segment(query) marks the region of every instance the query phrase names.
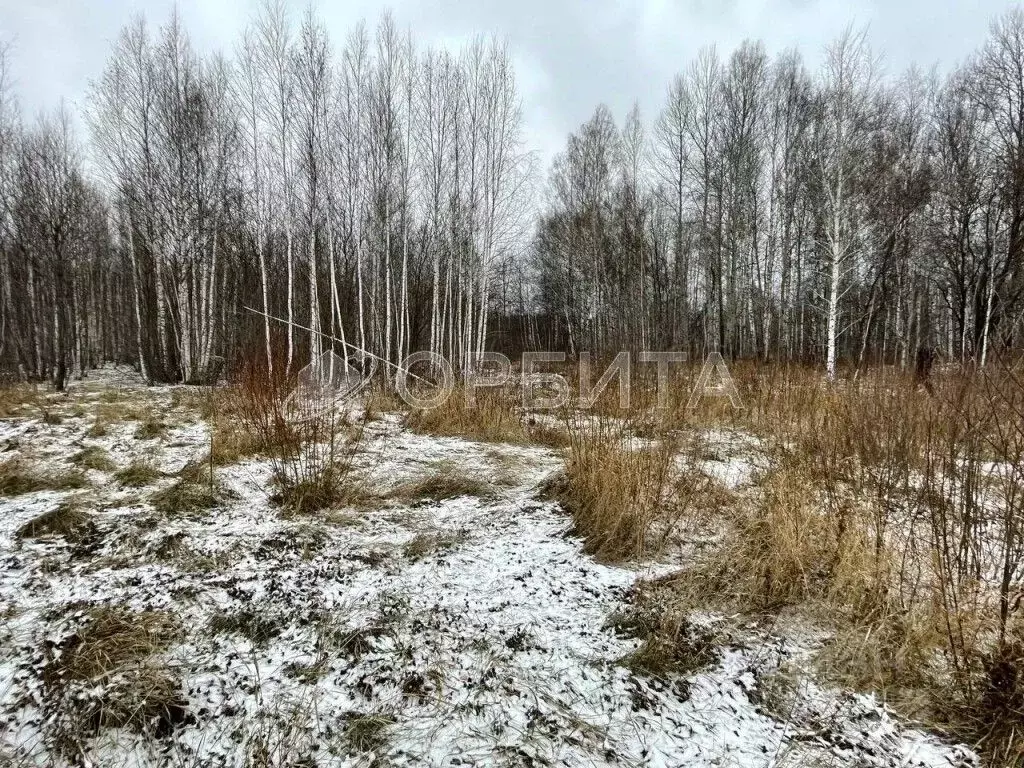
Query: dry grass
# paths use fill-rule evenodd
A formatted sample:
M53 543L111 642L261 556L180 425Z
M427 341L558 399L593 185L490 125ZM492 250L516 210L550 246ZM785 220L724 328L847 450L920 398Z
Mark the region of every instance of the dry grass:
M392 388L379 386L370 386L363 396L364 404L364 415L367 421L379 420L384 414L395 413L404 413L409 408Z
M71 462L82 469L90 469L105 472L110 472L115 469L115 465L106 450L98 446L88 446L72 456Z
M358 660L377 647L377 640L389 634L389 628L384 622L368 626L353 626L346 623L335 614L329 614L317 625L317 649L322 653Z
M556 450L568 447L571 443L571 439L567 430L562 427L542 422L532 418L527 418L526 422L527 438L527 443L542 445Z
M344 501L340 483L335 479L335 472L325 471L315 480L284 481L280 483L278 492L271 499L281 506L287 515L305 515L342 505Z
M239 735L239 754L236 764L245 768L297 768L315 765L316 759L312 756L318 752L322 755L344 753L341 733L329 733L321 726L322 717L312 701L304 700L280 700L272 704L268 703L261 708L261 718L249 718Z
M689 495L681 485L682 477L675 462L677 445L667 440L653 446L632 446L624 442L627 437L620 426L599 422L574 431L563 475L554 479L544 491L572 515L576 533L583 537L586 551L602 558L613 560L637 558L661 547L681 517L680 503Z
M621 637L638 640L638 647L619 661L636 674L661 678L690 675L714 663L717 658L716 639L712 633L692 623L688 618L690 606L680 600L670 580L640 581L633 589L628 607L610 617L607 627Z
M94 416L97 424L105 425L122 423L130 421L143 421L147 415L147 410L142 402L121 401L117 395L111 400L109 393L104 393L94 410Z
M166 647L176 635L179 625L174 616L162 611L137 612L123 606L96 606L85 611L84 621L75 633L62 642L60 655L49 662L47 672L60 680L94 680L108 675L117 670L147 657Z
M270 461L277 491L273 498L287 515L309 513L340 506L364 504L372 496L352 474L353 458L360 448L365 423L349 424L343 411L331 400L330 393L316 391L297 397L296 381L272 376L257 368L243 373L237 392L237 408L240 420L249 434L253 435Z
M224 418L214 420L211 451L212 460L215 466L226 466L237 463L246 458L260 454L263 450L263 446L259 438L246 429L239 422Z
M723 412L723 404L707 401L695 412L670 411L649 429L655 436L680 423L736 427L761 437L769 449L772 468L733 505L722 534L695 564L673 579L673 591L689 606L717 605L758 615L786 608L832 627L836 637L818 656L818 672L841 685L875 691L903 712L951 728L957 737L979 745L994 765L1021 764L1021 734L1024 729L1024 657L1015 650L1020 626L1018 586L1024 579L1024 439L1024 377L1019 369L997 363L985 372L937 377L929 394L899 371L874 371L827 386L819 372L795 367L733 367L748 409L741 413ZM588 498L602 499L598 480Z
M50 726L57 731L56 740L66 751L74 751L84 738L104 728L127 728L157 736L164 735L188 718L187 704L182 694L181 684L166 665L154 657L169 645L180 630L177 620L169 613L158 611L136 612L121 606L96 606L79 615L77 629L48 654L42 673L46 707L50 712Z
M389 498L405 502L442 501L462 497L475 497L483 499L491 499L495 497L495 490L487 481L459 472L455 467L447 466L421 479L407 482L398 486L388 494Z
M185 532L177 531L166 535L146 547L146 553L152 555L157 561L171 563L183 572L217 573L226 571L231 562L231 550L209 553L193 548Z
M565 469L542 490L569 510L588 551L602 558L623 559L652 555L683 525L716 529L694 562L671 586L679 602L690 606L716 604L759 616L786 608L832 626L837 638L822 654L818 666L828 678L856 688L877 691L909 713L943 723L1005 762L1019 759L1024 722L1024 654L1014 652L1024 631L1019 586L1024 580L1024 384L1024 369L997 362L982 372L955 372L933 377L928 393L907 372L878 368L828 385L819 371L796 365L733 365L732 373L747 408L735 411L727 399L707 396L692 410L686 406L700 366L675 371L666 408L656 408L652 381L634 379L631 407L620 410L613 387L578 417L560 413L569 441ZM460 390L438 409L411 411L406 422L414 431L494 442L531 443L546 429L556 447L565 438L553 419L521 413L517 391L488 389L471 408ZM759 438L770 467L747 490L727 491L701 471L701 462L718 459L685 442L695 428L733 429Z
M201 513L217 507L232 496L219 484L189 477L182 477L173 484L151 495L149 500L155 509L165 515L172 516Z
M27 467L23 460L11 459L0 464L0 496L14 496L46 490L55 490L59 491L79 489L89 485L85 476L80 470L45 472Z
M158 512L170 516L201 513L220 506L234 497L233 493L217 480L216 473L207 460L186 464L181 470L176 481L151 496L150 502Z
M177 726L189 720L188 702L184 694L182 682L167 665L160 663L142 663L130 672L111 681L105 689L101 700L93 704L91 711L85 714L85 721L97 730L104 728L126 728L159 737L166 736Z
M408 413L407 424L414 432L442 436L455 436L487 442L529 443L527 431L515 407L513 398L507 393L499 391L482 391L477 393L474 404L468 403L465 390L456 390L439 407L428 409L413 409Z
M685 406L699 366L677 372L666 409L655 409L651 381L635 382L631 408L620 411L612 388L577 422L560 413L564 431L553 419L522 413L518 390L480 390L474 408L458 390L438 409L409 411L406 424L417 432L499 443L567 445L565 470L544 489L570 512L587 551L607 560L656 556L686 523L716 528L686 571L659 586L658 610L638 610L616 622L618 630L637 633L638 649L622 662L647 675L686 674L707 661L708 639L685 619L687 607L718 605L740 615L771 616L783 610L827 625L836 636L816 661L821 675L847 686L876 691L904 712L954 728L959 737L981 744L997 765L1019 761L1024 721L1024 649L1019 593L1024 577L1024 380L1019 369L993 367L985 373L935 377L933 393L924 393L906 373L878 369L828 385L818 371L796 366L735 365L732 370L747 408L734 412L727 400L706 396L695 411ZM241 434L220 430L226 461L260 444L274 463L281 503L290 511L305 512L344 503L353 480L346 452L356 443L336 417L295 423L282 406L289 382L251 379L238 390ZM726 491L700 471L701 463L717 458L686 441L696 428L732 428L759 437L770 466L748 490ZM445 470L395 489L390 498L402 501L492 495L485 482ZM441 536L425 534L409 543L405 555L414 560L449 545ZM404 409L388 395L370 393L365 417Z
M874 561L875 553L853 499L844 499L834 508L804 463L791 457L781 457L773 469L764 475L758 493L737 511L732 520L732 528L712 561L690 575L720 599L750 610L759 611L799 603L829 603L839 597L859 615L871 613L870 603L878 593L878 581L888 573L884 565Z
M465 532L460 531L453 533L424 533L418 534L403 547L403 553L407 559L415 562L436 553L449 551L466 540Z
M26 415L36 409L41 399L41 393L35 385L29 384L11 384L0 387L0 418L8 418Z
M367 510L377 508L383 499L371 490L358 478L353 474L347 462L339 462L336 467L323 469L315 479L303 478L278 483L278 489L272 498L282 509L286 516L297 515L306 515L327 510L335 510L348 507Z
M345 733L349 747L355 753L377 753L384 749L387 743L386 734L387 728L395 722L394 718L388 715L378 714L348 713Z
M166 422L153 414L148 414L138 425L133 433L135 438L139 440L146 440L160 438L166 435L169 428Z
M174 388L171 392L170 403L172 408L179 409L191 415L196 415L205 420L212 420L217 414L218 410L225 400L223 390L195 386L185 385Z
M909 716L924 720L934 720L942 670L939 662L944 642L940 628L942 617L933 614L933 607L921 605L908 612L890 611L879 615L872 621L853 622L839 627L835 638L816 658L816 671L826 679L848 688L875 692L892 707Z
M96 535L96 527L91 515L72 501L65 501L52 510L38 515L18 528L14 535L16 539L38 538L51 535L60 536L71 543L79 543Z
M64 419L63 415L49 407L46 403L41 403L38 407L41 423L48 425L58 425L62 424Z
M137 460L114 473L115 480L125 487L143 487L151 484L161 477L162 473L150 462L143 460Z
M93 423L87 431L85 436L93 438L105 437L109 432L109 427L107 422L103 419L99 417L96 417Z
M133 393L126 389L119 387L107 387L100 393L98 398L100 402L107 404L115 404L124 402L132 399Z
M219 613L212 617L209 623L209 629L215 634L233 634L242 636L258 647L263 647L282 632L285 627L285 621L280 617L272 616L262 611L251 609L240 609L233 612L225 612Z
M183 404L192 404L198 412L211 426L211 436L210 455L215 466L228 466L246 458L265 452L267 448L260 434L251 429L250 425L244 417L245 405L245 392L240 386L231 386L209 392L192 392L178 396Z
M406 423L411 430L423 434L460 437L483 442L506 443L523 445L540 444L555 448L565 447L569 441L568 433L547 422L522 414L518 391L513 389L478 390L471 405L464 389L456 389L446 401L437 408L427 409L413 409L407 414Z

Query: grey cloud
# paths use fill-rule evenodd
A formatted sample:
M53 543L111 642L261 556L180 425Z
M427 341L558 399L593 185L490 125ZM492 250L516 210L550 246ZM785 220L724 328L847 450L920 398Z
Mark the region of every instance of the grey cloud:
M464 40L479 32L508 38L518 67L526 117L526 141L547 159L600 102L606 103L620 120L635 100L648 117L656 112L672 74L684 68L702 46L713 43L725 54L745 38L762 38L771 53L797 46L811 66L816 66L823 48L847 23L868 24L874 45L885 52L889 72L898 72L915 61L926 68L936 62L948 69L983 42L991 19L1011 6L1004 0L947 3L919 0L634 0L625 3L612 0L478 0L399 0L392 4L398 23L411 29L420 46ZM0 37L15 39L15 72L20 100L28 113L56 106L62 97L74 108L82 107L89 80L100 75L112 39L133 14L143 12L155 26L170 14L172 3L114 0L93 4L63 0L0 0ZM190 33L200 49L230 49L258 5L252 0L180 0L179 9ZM370 0L321 3L318 8L337 44L360 17L373 22L383 6ZM306 4L295 0L296 17Z

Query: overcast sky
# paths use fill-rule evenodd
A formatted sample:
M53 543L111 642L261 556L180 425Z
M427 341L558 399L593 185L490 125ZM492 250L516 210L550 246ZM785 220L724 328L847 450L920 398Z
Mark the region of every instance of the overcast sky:
M984 41L990 21L1013 4L1004 0L578 0L394 0L388 4L366 0L325 0L315 3L337 46L358 19L375 20L383 7L392 7L400 27L410 27L418 45L441 44L456 47L476 33L494 33L508 39L514 56L525 113L527 146L540 152L545 163L561 148L567 134L589 117L597 103L607 103L620 121L636 99L647 119L658 110L671 76L684 68L702 46L714 43L725 55L745 38L763 39L770 53L797 46L810 66L817 67L823 47L850 23L868 26L873 46L883 55L887 72L895 73L914 63L926 69L937 63L943 71L961 61ZM56 106L62 98L76 111L81 107L90 81L100 75L112 41L128 18L141 11L153 26L166 19L174 3L162 0L0 0L0 39L14 40L14 71L19 99L28 115ZM239 33L254 13L259 0L178 0L184 23L198 49L231 51ZM308 3L295 0L296 18Z

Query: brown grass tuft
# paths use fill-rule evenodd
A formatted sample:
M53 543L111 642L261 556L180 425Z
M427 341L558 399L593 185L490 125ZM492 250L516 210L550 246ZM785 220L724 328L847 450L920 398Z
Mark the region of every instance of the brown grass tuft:
M90 469L105 472L110 472L114 470L115 466L106 450L98 446L88 446L72 456L71 462L82 469Z
M875 555L859 510L851 499L831 500L824 495L804 463L784 458L762 481L760 500L739 515L735 535L728 559L738 569L724 579L732 584L732 593L753 608L760 609L804 601L839 597L862 615L870 613L869 604L886 572L876 569Z
M281 506L286 515L305 515L327 510L345 507L353 507L359 509L373 509L379 505L382 499L351 473L347 463L343 462L332 469L322 469L315 478L309 477L294 479L278 480L278 490L271 499Z
M730 505L733 511L691 568L674 579L673 589L690 605L724 604L757 615L782 609L822 622L836 635L817 658L818 673L845 686L877 692L900 711L950 729L961 739L978 745L995 766L1020 761L1024 712L1024 654L1015 650L1021 625L1019 586L1024 565L1024 409L1024 370L1000 360L986 369L935 376L927 393L902 371L878 369L826 385L819 372L792 366L735 366L732 372L749 407L743 414L724 414L712 403L685 417L692 422L739 427L763 439L772 467Z
M20 539L37 538L50 535L60 536L71 543L78 543L87 540L96 534L96 527L90 514L73 502L65 501L54 509L36 516L17 529L15 538Z
M297 389L295 380L271 375L255 367L244 373L238 392L237 406L240 419L250 434L255 436L271 463L277 492L273 498L287 514L304 514L351 503L360 503L369 496L352 475L352 459L361 446L364 423L349 425L343 408L333 401L330 387Z
M282 632L285 626L285 622L282 618L251 609L240 609L233 612L226 612L218 613L210 619L209 627L212 632L219 634L236 634L245 637L257 647L263 647Z
M106 425L113 424L118 424L131 421L141 422L147 418L147 413L143 404L117 400L108 400L103 397L94 410L95 423L104 425L103 429L106 430Z
M692 674L715 662L717 658L715 638L710 632L693 624L689 619L686 606L676 600L672 590L655 582L640 584L634 593L632 602L628 609L612 616L608 623L609 628L620 636L640 641L636 650L620 659L620 663L638 674L661 678Z
M409 408L392 388L375 385L368 388L364 396L364 416L367 421L377 421L386 413L403 413Z
M20 459L10 459L0 464L0 495L13 496L46 490L71 490L85 487L89 482L80 470L74 470L44 473L38 470L30 469Z
M188 718L187 704L181 692L181 684L167 666L153 657L170 644L179 631L178 621L168 613L159 611L137 612L123 606L96 606L77 617L78 628L48 652L42 675L46 695L45 706L50 712L50 724L57 732L57 742L67 749L103 728L127 728L157 736L164 735Z
M495 490L487 481L458 472L454 467L445 467L427 477L401 484L388 494L389 498L406 502L431 501L442 501L465 496L489 499L496 497Z
M86 437L96 438L103 437L107 435L109 431L108 423L103 419L97 416L91 426L86 433Z
M245 391L236 385L208 393L204 398L195 397L200 415L210 423L211 431L211 444L210 449L212 461L215 466L224 466L236 463L245 458L265 452L267 448L261 435L254 431L244 417Z
M641 557L662 545L678 520L680 475L675 464L676 446L667 440L654 446L633 447L625 444L621 427L598 424L574 432L563 475L549 479L541 493L554 498L572 515L576 533L583 537L586 551L602 558L617 560Z
M212 486L207 482L198 481L187 478L181 478L171 485L153 494L150 498L150 502L157 511L169 516L200 513L220 506L230 495L223 487L216 483Z
M939 630L941 617L932 614L925 605L908 612L890 610L871 621L863 621L840 627L834 639L816 656L816 669L826 679L852 689L876 692L891 706L908 716L923 719L932 719L935 708L935 694L940 688L941 669L936 663L941 653L944 638Z
M98 606L85 610L84 621L77 631L61 643L59 657L55 657L48 666L48 672L61 680L92 680L108 675L115 670L147 657L164 648L176 635L179 625L174 616L162 611L134 611L127 607L115 606Z
M403 552L406 558L415 562L435 553L447 551L457 546L466 540L466 534L462 531L454 533L424 533L418 534L403 547Z
M150 462L142 460L137 460L120 470L114 473L114 478L122 485L128 487L143 487L151 484L161 477L162 473Z
M345 733L349 746L354 753L362 753L379 752L387 746L386 729L395 722L394 718L388 715L378 714L369 714L353 712L348 714Z
M31 384L10 384L0 386L0 418L8 418L25 415L37 407L41 399L40 393L36 386Z
M407 426L415 432L439 436L451 436L486 442L520 444L540 444L555 448L565 447L570 440L564 430L533 417L524 417L515 390L478 390L473 404L468 403L465 390L456 389L443 404L436 408L411 410L406 419Z
M151 414L143 419L136 428L134 435L135 439L142 440L156 439L164 436L168 430L168 425L161 419L155 415Z

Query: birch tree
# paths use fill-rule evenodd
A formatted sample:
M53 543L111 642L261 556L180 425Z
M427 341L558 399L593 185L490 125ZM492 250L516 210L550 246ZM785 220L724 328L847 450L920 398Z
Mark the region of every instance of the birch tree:
M816 149L818 154L827 221L824 231L823 249L828 272L825 368L827 380L832 381L836 378L837 351L840 317L840 299L844 289L843 280L852 257L861 244L862 236L854 191L856 164L864 149L870 130L869 120L870 94L876 78L876 61L868 46L865 31L848 30L827 49L823 75L822 113Z

